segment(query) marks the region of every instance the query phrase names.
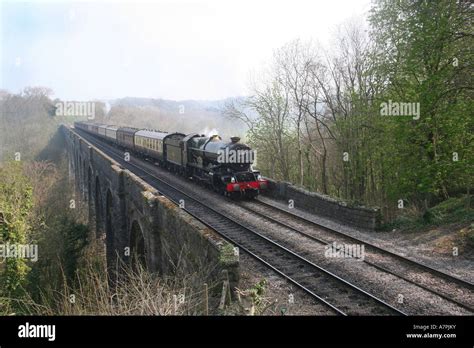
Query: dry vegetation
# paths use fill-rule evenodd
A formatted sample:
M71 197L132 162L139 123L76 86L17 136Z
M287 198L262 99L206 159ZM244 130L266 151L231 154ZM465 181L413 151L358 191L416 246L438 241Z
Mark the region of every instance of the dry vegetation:
M64 272L62 273L63 283L59 289L48 289L41 292L40 301L35 301L31 296L16 301L27 315L168 315L199 315L206 312L206 294L209 299L209 294L202 288L197 287L196 284L201 284L202 275L190 275L180 278L163 278L151 273L140 267L133 270L122 264L122 276L114 283L109 279L104 259L97 247L90 247L85 256L86 260L77 271L72 286Z

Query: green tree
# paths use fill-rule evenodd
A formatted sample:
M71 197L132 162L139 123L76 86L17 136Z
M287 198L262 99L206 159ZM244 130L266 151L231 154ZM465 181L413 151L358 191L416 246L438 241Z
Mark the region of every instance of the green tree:
M6 245L27 244L30 230L29 219L32 206L32 187L28 178L24 175L22 162L8 162L0 167L0 243ZM1 282L0 293L2 297L17 297L21 295L29 268L25 260L21 258L13 257L7 257L4 262L3 269L0 275Z
M468 1L419 1L409 0L391 1L385 0L374 3L370 20L372 27L372 34L377 46L377 73L385 77L383 94L381 100L403 102L420 102L420 116L418 120L400 117L387 120L388 128L392 139L396 145L389 154L392 163L388 169L395 171L395 178L388 189L393 199L405 198L422 203L426 207L431 203L459 192L461 188L468 189L472 184L473 137L472 98L473 84L473 53L472 10Z

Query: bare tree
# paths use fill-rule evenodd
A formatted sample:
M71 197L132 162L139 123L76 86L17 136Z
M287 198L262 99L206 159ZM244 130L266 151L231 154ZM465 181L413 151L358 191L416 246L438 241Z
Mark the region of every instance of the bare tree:
M274 75L269 75L267 82L260 85L256 83L253 87L253 95L241 103L229 102L224 109L224 114L229 117L242 120L249 128L249 141L259 149L259 153L260 159L262 154L266 157L266 163L271 165L270 174L274 177L280 178L287 181L290 180L289 146L290 110L290 91L280 84Z
M303 143L305 118L307 117L307 112L311 87L311 68L315 59L315 51L311 42L304 43L299 40L293 40L275 52L275 57L277 72L277 81L286 89L290 92L290 107L291 117L296 126L297 146L298 149L299 185L304 186L304 177L305 167L304 169Z

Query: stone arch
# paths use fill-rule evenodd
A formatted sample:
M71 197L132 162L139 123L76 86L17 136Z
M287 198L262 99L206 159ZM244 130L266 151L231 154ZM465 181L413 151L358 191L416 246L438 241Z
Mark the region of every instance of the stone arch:
M72 169L74 173L75 176L76 165L77 151L75 147L74 146L71 157Z
M80 154L78 150L76 150L75 167L74 172L75 170L75 178L76 192L80 193L81 189L81 161Z
M82 164L82 169L81 173L82 181L82 187L83 199L87 199L88 195L87 193L88 189L87 180L87 170L86 161L87 160L83 159Z
M78 178L77 182L78 186L78 189L81 195L82 198L83 194L83 174L82 176L83 170L83 160L81 154L79 154L78 157L77 177Z
M130 239L130 255L131 265L133 270L137 270L139 262L143 267L143 268L147 268L147 261L146 259L147 253L143 231L140 225L137 220L134 220L131 226Z
M105 223L106 245L106 250L107 264L108 268L114 267L116 259L115 244L115 236L113 222L114 203L112 194L110 190L111 189L107 189L106 197L105 212Z
M77 147L76 145L74 152L75 157L74 160L74 169L77 170L79 166L78 165L79 152L77 148Z
M74 148L69 145L69 150L71 150L67 152L68 166L68 178L70 181L71 182L75 174L74 169Z
M103 228L102 203L101 188L100 181L98 176L96 176L95 185L95 201L94 199L95 206L96 236L98 238L100 238L103 234Z
M75 188L77 191L79 177L78 172L78 152L76 148L74 151L74 152L73 171L74 169L74 182Z
M87 175L87 199L89 203L91 203L92 187L92 169L89 165Z

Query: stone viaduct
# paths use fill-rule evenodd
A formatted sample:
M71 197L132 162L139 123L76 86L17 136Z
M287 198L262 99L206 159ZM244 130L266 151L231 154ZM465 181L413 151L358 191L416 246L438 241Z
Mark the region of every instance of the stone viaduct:
M162 195L154 188L95 147L69 127L61 126L60 131L64 135L66 151L69 163L69 171L74 180L78 194L83 202L87 203L88 209L89 224L96 237L105 239L107 263L109 271L115 269L119 259L127 263L137 260L150 271L165 275L171 275L179 272L186 274L206 270L210 280L219 283L223 269L227 270L232 285L235 286L238 279L238 260L233 251L233 246L216 233Z

